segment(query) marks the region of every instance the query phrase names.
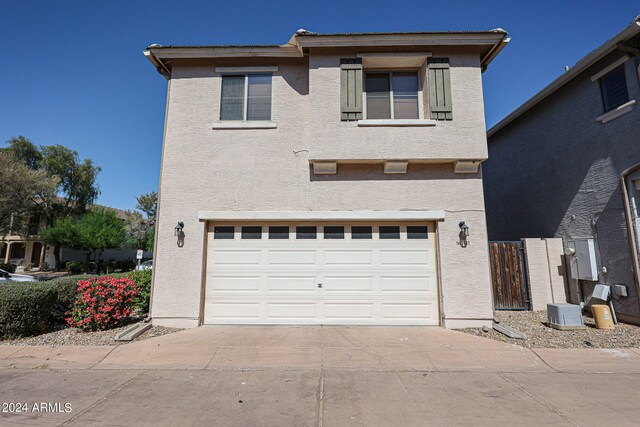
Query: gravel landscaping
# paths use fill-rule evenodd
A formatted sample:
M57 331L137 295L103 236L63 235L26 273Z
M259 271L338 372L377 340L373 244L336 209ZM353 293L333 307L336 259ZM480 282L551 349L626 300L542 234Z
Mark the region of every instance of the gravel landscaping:
M105 345L116 345L125 344L129 342L117 342L113 339L117 334L132 326L134 323L124 326L104 331L90 332L83 332L77 329L68 327L55 331L40 335L9 340L0 341L0 345L16 345L20 346L43 345L51 346L68 345L86 345L90 346ZM139 341L180 331L183 329L158 326L154 326L131 342Z
M496 311L493 318L501 324L509 326L528 335L526 340L510 338L492 329L485 330L478 328L461 329L464 332L483 337L506 342L530 348L623 348L640 347L640 327L622 323L615 325L615 330L596 330L594 320L590 317L583 316L583 320L587 328L586 330L568 331L561 331L546 326L547 318L547 311Z

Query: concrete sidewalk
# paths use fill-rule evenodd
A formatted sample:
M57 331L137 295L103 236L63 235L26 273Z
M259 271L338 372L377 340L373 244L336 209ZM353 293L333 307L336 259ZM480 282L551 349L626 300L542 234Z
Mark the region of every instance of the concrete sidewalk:
M204 327L115 347L32 347L0 346L0 379L2 402L27 402L28 412L16 413L0 412L0 424L147 425L336 425L541 424L594 425L598 424L633 425L640 417L640 409L634 397L640 395L640 350L577 350L529 349L440 328L404 327ZM71 404L72 411L34 412L31 406L37 402Z

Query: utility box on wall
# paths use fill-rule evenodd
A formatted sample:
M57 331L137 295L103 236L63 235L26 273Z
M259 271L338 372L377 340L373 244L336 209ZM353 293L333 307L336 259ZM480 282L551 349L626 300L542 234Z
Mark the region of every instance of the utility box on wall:
M565 251L569 262L571 278L576 280L597 281L599 276L595 248L595 244L593 239L574 239L567 241L567 247Z

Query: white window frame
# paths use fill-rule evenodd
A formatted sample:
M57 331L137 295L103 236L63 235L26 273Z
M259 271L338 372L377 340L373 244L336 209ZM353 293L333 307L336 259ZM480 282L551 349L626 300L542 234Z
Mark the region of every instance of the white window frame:
M248 123L246 124L258 123L273 122L273 72L269 71L258 71L258 70L251 72L233 72L234 69L229 68L229 71L222 74L220 80L220 99L217 123L224 124L228 124ZM248 79L249 75L271 75L271 91L270 118L267 120L247 120L248 104ZM243 112L243 120L224 120L220 117L222 109L222 80L226 77L239 77L244 76Z
M391 120L395 121L412 120L421 120L424 118L423 111L423 83L421 77L421 70L414 68L399 68L395 69L364 69L363 90L363 114L364 120ZM418 83L417 95L418 97L418 119L396 119L394 109L393 74L394 72L398 73L398 72L402 73L415 72ZM366 82L367 74L386 74L389 76L390 112L390 119L368 119Z

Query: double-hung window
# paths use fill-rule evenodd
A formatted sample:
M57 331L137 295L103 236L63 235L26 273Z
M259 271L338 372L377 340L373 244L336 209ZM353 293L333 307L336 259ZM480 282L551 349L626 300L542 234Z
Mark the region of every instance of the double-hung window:
M268 73L250 73L252 74L228 75L222 75L222 81L220 115L220 121L271 121L272 89L272 74Z
M419 99L418 95L419 85L417 72L367 72L365 80L366 102L366 119L419 119Z

